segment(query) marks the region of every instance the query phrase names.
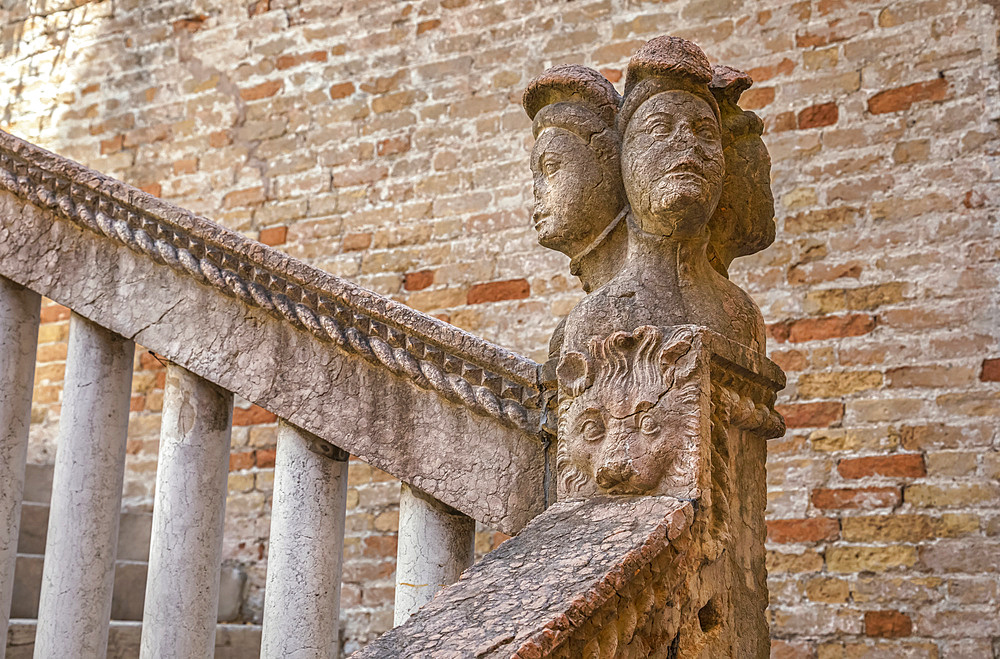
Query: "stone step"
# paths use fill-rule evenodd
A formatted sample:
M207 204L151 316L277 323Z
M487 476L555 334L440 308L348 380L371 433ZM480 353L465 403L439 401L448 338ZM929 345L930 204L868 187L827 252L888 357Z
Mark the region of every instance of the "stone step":
M26 464L23 501L27 502L49 504L52 486L53 465L49 464Z
M217 626L215 659L246 659L260 656L261 625L221 624ZM112 621L110 626L107 659L134 659L139 656L141 629L141 623L132 621ZM11 619L6 640L6 659L32 659L33 655L36 620Z
M122 512L120 519L117 559L129 561L146 561L148 557L152 519L152 514L143 512ZM45 503L26 501L22 504L20 527L17 552L24 554L44 554L49 512L49 505Z
M116 563L111 620L141 621L146 583L147 563L140 561L122 561ZM11 618L37 618L44 556L35 554L17 554L11 613ZM225 622L239 619L240 609L246 576L242 570L234 567L224 567L221 572L218 621Z

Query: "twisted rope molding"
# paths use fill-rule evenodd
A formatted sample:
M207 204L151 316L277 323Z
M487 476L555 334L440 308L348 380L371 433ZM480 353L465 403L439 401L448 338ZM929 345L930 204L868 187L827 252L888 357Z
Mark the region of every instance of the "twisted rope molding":
M452 354L317 291L308 289L162 221L153 213L135 208L68 177L34 165L4 144L0 144L0 188L17 196L170 267L251 306L260 308L325 342L330 342L347 352L408 379L421 389L434 391L453 403L464 405L476 414L493 417L505 425L536 435L543 434L541 390L513 382L458 355ZM5 140L16 139L1 133Z

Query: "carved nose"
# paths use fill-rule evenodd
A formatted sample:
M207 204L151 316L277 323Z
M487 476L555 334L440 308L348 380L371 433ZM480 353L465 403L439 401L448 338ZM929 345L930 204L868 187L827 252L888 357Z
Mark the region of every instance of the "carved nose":
M623 461L617 461L608 463L598 469L596 476L597 483L602 489L611 490L618 486L628 482L637 475L637 471L629 462Z

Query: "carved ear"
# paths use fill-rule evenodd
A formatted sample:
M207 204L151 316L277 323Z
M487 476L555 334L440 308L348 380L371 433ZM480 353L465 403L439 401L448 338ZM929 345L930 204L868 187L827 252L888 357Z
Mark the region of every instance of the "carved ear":
M676 365L679 359L685 355L691 350L693 341L693 333L688 329L682 329L677 331L668 339L664 343L659 355L659 363L662 370L665 373Z
M558 383L564 394L575 397L582 393L593 383L593 374L589 362L582 353L573 351L563 356L556 370Z

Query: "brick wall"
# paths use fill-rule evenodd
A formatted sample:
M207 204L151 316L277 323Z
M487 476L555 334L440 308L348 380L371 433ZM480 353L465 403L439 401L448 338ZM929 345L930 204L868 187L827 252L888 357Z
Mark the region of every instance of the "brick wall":
M528 224L530 130L517 100L527 81L548 65L570 61L597 67L619 86L627 57L648 37L668 32L696 40L714 60L749 70L758 83L743 98L766 119L777 207L778 243L734 266L734 279L753 293L770 325L770 354L790 375L780 402L790 431L769 447L769 563L775 657L982 657L1000 654L1000 438L1000 311L997 304L998 88L996 9L977 0L745 2L726 0L547 2L536 0L295 1L57 0L1 4L0 87L5 92L1 127L455 324L540 360L550 331L581 295L563 257L537 247ZM397 487L388 476L352 461L343 609L345 646L350 651L390 625ZM276 426L271 415L244 404L236 411L225 556L252 573L246 619L260 619ZM126 495L130 506L149 506L163 380L160 362L138 352ZM32 461L51 461L65 354L66 310L48 305L43 317L33 418ZM481 550L498 540L484 532Z

